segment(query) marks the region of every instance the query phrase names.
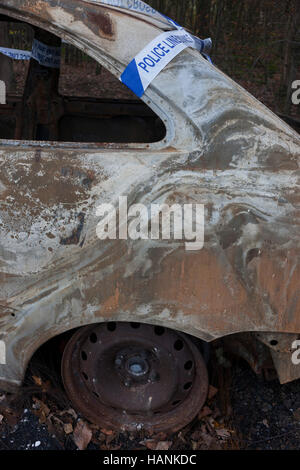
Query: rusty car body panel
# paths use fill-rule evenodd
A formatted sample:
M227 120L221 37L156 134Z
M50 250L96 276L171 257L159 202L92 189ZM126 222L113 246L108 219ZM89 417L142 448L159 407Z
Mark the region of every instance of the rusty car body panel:
M165 122L167 133L163 140L149 144L91 144L4 140L0 144L0 336L6 343L7 365L0 365L0 388L9 389L21 384L29 360L38 347L54 336L82 325L110 321L133 321L161 325L188 333L206 341L241 332L290 333L293 337L300 332L300 186L300 142L298 134L264 106L194 50L186 48L154 80L142 99ZM164 29L156 20L119 9L78 0L0 0L0 13L42 28L77 46L99 62L117 77L137 53ZM205 244L203 250L187 252L182 241L109 240L100 242L96 234L96 207L103 202L116 204L120 195L127 195L129 203L200 203L205 205Z

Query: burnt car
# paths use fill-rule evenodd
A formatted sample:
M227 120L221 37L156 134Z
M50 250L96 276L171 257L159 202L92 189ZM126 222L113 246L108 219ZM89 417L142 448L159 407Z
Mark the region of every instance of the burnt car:
M297 133L216 67L197 49L187 46L156 75L139 99L126 91L121 99L116 91L123 73L140 51L160 35L174 30L174 24L140 2L126 2L141 5L139 9L116 7L115 2L91 0L0 0L0 28L26 27L36 45L57 51L71 45L91 58L112 77L104 85L109 88L101 97L67 96L72 73L66 77L64 92L59 89L61 68L55 62L41 63L37 56L29 58L21 96L13 91L12 55L0 54L0 79L7 84L6 103L0 105L0 263L1 267L0 340L6 356L0 365L0 388L9 391L21 387L29 360L41 346L53 338L69 332L62 359L62 375L65 388L74 404L89 419L111 428L156 430L179 429L195 417L206 399L208 382L204 353L208 343L223 337L228 347L240 354L259 372L270 354L282 384L300 377L300 367L291 360L294 345L300 333L300 220L299 185L300 141ZM126 197L129 205L203 205L205 234L203 246L187 251L185 239L98 238L99 206L109 204L117 208L121 197Z

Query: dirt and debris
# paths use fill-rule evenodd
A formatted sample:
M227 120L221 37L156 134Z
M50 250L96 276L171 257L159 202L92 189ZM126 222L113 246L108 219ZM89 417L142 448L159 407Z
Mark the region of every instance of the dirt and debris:
M300 380L295 381L285 385L280 385L279 380L273 380L268 382L257 376L247 367L243 367L240 365L235 368L231 386L232 420L234 428L239 430L240 438L240 448L252 450L298 450L300 443Z
M75 411L64 392L60 377L57 358L52 362L36 355L33 359L27 374L24 387L16 394L0 394L0 449L34 449L45 450L50 449L83 450L87 449L112 450L195 450L232 448L236 438L234 430L230 427L219 409L219 400L220 392L215 384L210 386L207 401L197 418L190 424L175 434L159 433L150 435L142 431L137 433L122 433L102 428L89 422ZM45 362L49 368L45 368Z
M300 442L300 380L283 386L276 380L268 382L253 373L247 364L242 361L233 362L230 367L224 367L214 363L213 357L210 367L211 385L206 403L197 418L190 424L175 434L160 433L155 435L147 435L143 432L135 433L121 433L100 427L90 423L73 409L63 390L58 371L53 369L47 372L43 365L38 369L39 364L32 364L28 372L24 388L16 395L0 393L0 449L39 450L140 450L173 450L180 451L193 450L284 449L298 449Z
M0 449L22 450L39 448L39 450L58 449L72 450L76 449L83 450L147 450L186 450L190 449L197 450L213 450L222 449L224 445L230 446L230 441L235 432L226 428L218 412L212 407L208 415L201 417L175 435L169 435L162 433L151 436L141 433L120 433L110 430L103 429L88 422L81 417L77 416L74 410L61 411L49 403L44 402L33 397L31 407L23 410L22 414L18 416L9 407L3 410L3 419L0 425ZM12 414L16 420L12 422Z

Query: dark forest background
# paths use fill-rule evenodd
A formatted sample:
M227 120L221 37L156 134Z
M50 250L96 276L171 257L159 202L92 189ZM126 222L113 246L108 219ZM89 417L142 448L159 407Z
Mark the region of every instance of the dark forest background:
M293 92L291 84L295 80L300 80L300 0L147 0L148 3L159 11L166 14L199 37L211 37L213 41L211 56L214 64L258 98L276 113L282 116L292 116L296 121L297 129L300 124L300 105L293 105L291 98ZM113 81L100 66L82 52L66 44L63 47L60 87L62 94L69 94L79 96L82 91L96 97L111 97L128 98L128 90L121 89L118 80ZM33 33L31 29L11 22L0 30L0 43L18 49L31 49ZM28 67L26 63L14 61L15 80L18 94L22 94Z
M147 3L176 21L202 38L211 37L213 41L213 49L211 55L214 63L277 113L300 117L300 106L292 105L291 96L292 92L291 83L296 79L300 80L300 0L148 0Z

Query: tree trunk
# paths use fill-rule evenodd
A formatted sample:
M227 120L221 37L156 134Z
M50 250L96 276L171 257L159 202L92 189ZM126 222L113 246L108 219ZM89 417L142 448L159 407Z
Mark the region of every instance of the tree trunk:
M7 93L13 93L15 89L15 81L13 67L13 60L3 54L0 54L0 80L5 81ZM0 47L10 47L9 40L9 23L0 21Z

